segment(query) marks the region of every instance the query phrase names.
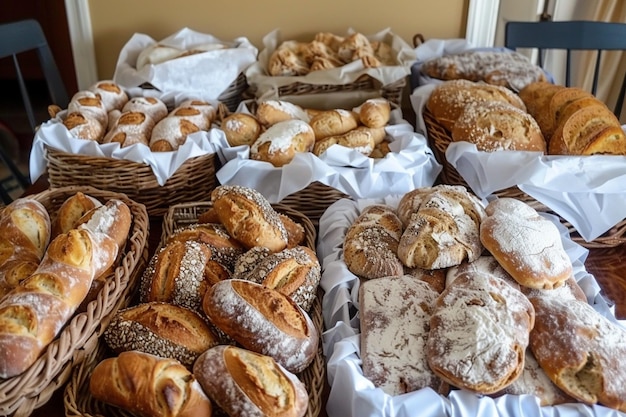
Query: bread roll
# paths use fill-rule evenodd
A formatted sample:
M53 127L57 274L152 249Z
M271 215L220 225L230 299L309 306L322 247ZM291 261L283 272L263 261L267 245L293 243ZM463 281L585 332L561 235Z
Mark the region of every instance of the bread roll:
M143 112L147 114L157 123L168 114L168 109L164 102L155 97L133 97L122 107L122 112L130 111L133 112Z
M272 76L294 76L305 75L309 72L309 68L302 54L301 50L305 43L294 41L284 41L273 51L268 60L268 73Z
M487 216L480 225L480 239L484 246L507 272L520 284L531 288L544 289L558 288L572 275L572 264L563 247L558 229L551 221L541 216L531 207L522 201L510 198L500 198L489 203L486 209Z
M89 380L89 390L92 396L101 401L114 405L142 417L182 417L211 416L213 408L211 403L192 373L176 360L168 358L163 358L137 351L122 352L119 356L105 359L95 366Z
M246 145L251 146L259 137L262 131L261 125L255 116L245 113L234 113L224 118L221 124L221 128L224 132L230 146L237 146Z
M320 112L309 121L310 126L312 127L315 135L315 140L318 141L326 137L342 135L354 129L358 126L358 120L357 116L354 112L342 109L334 109Z
M207 113L203 112L198 106L191 106L193 105L185 106L180 105L169 113L168 117L173 117L187 120L194 124L201 130L208 131L211 125L212 120Z
M51 229L52 236L54 237L59 234L66 233L70 230L76 228L79 224L79 220L88 212L93 209L102 205L100 201L93 197L78 191L76 193L66 199L61 205L57 211L52 222Z
M315 141L314 132L309 124L300 120L286 120L272 125L263 132L252 145L250 149L250 158L253 159L269 162L276 167L281 167L291 162L297 153L312 151Z
M63 123L73 137L100 142L104 136L105 132L105 127L95 118L79 111L72 111L63 119Z
M304 121L308 123L309 119L307 112L298 105L282 100L265 100L258 103L256 112L256 116L260 123L266 127L270 126L283 121L295 119Z
M104 341L117 354L126 351L136 350L164 358L173 358L190 368L199 355L208 349L217 345L219 341L202 317L197 313L183 307L167 303L152 302L140 304L120 310L115 314L104 333Z
M183 107L181 108L190 107L199 110L208 120L210 125L216 118L217 114L217 110L214 105L206 101L198 99L188 99L181 102L178 107Z
M554 297L531 297L531 301L536 311L536 323L530 335L530 346L539 364L553 382L569 395L589 405L598 404L626 412L626 332L624 328L603 316L585 302Z
M154 152L165 152L177 150L186 140L189 134L197 132L201 130L198 126L188 120L175 117L164 117L155 125L152 131L149 142L150 149Z
M111 80L101 80L89 87L89 90L99 95L106 110L109 112L114 109L121 110L123 106L127 103L129 99L126 93L119 84Z
M364 125L371 128L380 128L385 126L389 123L391 111L391 106L388 100L381 98L367 99L364 103L355 110L358 114L360 122Z
M248 350L233 346L221 345L208 350L200 356L194 365L193 373L211 399L230 416L267 417L301 417L305 415L308 407L308 396L305 385L293 374L277 363L270 357L252 352Z
M285 228L287 232L288 240L287 244L287 248L292 248L303 244L305 240L305 230L302 224L298 223L293 219L285 214L279 213L279 216L282 221Z
M370 205L363 210L348 229L344 238L343 251L344 260L349 270L356 275L365 279L373 279L388 276L397 276L403 274L403 266L397 254L398 245L402 232L402 225L393 208L385 205Z
M146 113L137 111L135 112L125 112L121 113L112 129L108 131L102 141L104 143L111 143L116 142L120 144L120 147L126 147L138 144L142 144L147 146L155 124L154 120Z
M454 142L464 141L475 144L478 150L488 152L503 150L546 152L546 143L541 130L530 114L507 103L495 101L482 101L484 102L469 103L458 117L451 131L452 138Z
M430 370L427 359L426 345L429 329L429 323L435 301L439 294L426 283L410 276L386 276L375 280L364 281L359 288L360 334L360 356L362 361L363 375L371 381L375 387L380 388L388 395L396 396L428 387L438 391L442 381Z
M433 372L445 381L456 387L463 388L481 394L489 394L498 392L518 378L523 369L530 331L533 327L535 318L533 306L523 294L495 276L482 273L467 273L457 277L447 289L438 297L430 323L427 345L429 365Z
M218 282L208 290L203 300L203 308L211 322L245 348L271 357L282 366L291 372L297 373L303 371L313 360L318 350L319 334L310 318L293 300L278 291L250 281L234 279Z
M264 246L272 251L277 252L284 249L288 242L287 232L283 222L278 214L263 195L251 188L234 185L222 185L215 188L211 194L211 201L218 217L230 235L237 240L245 247L249 249L255 246Z
M67 109L68 113L77 112L84 114L85 116L94 118L104 127L106 127L108 123L108 112L99 95L89 90L81 90L74 95L68 104Z

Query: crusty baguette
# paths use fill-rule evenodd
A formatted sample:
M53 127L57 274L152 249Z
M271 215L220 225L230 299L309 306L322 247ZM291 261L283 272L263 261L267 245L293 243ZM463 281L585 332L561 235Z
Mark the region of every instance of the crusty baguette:
M119 210L114 206L102 206L102 213L95 215L92 221L57 237L50 243L35 273L23 280L21 284L9 292L0 302L0 377L7 378L20 374L33 364L72 316L87 295L94 279L105 271L115 262L119 248L115 238L108 234L114 230L127 236L130 228L130 217L123 216L124 211Z
M52 237L55 237L60 234L65 233L72 229L77 227L80 219L89 211L103 204L100 201L92 197L81 192L77 192L77 193L67 198L59 208L52 221Z
M194 365L193 373L208 395L230 416L265 417L301 417L306 413L308 405L308 396L305 386L296 376L285 369L277 363L270 357L252 352L235 346L221 345L208 350L200 356Z
M121 352L118 357L108 358L98 363L94 369L89 381L89 389L94 398L122 408L143 417L210 417L212 413L212 404L194 377L188 369L175 359L163 358L137 351Z

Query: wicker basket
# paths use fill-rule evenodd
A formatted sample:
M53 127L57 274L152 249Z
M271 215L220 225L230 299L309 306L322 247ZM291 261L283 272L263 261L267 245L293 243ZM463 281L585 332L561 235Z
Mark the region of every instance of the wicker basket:
M106 157L98 157L65 152L47 147L46 154L49 182L52 189L67 186L89 186L126 194L131 199L145 205L149 216L162 216L172 204L210 199L210 193L217 185L216 172L219 168L219 160L214 153L199 156L186 160L163 186L159 185L150 165L131 161Z
M585 241L572 225L567 221L559 216L546 206L522 191L517 187L510 187L510 188L498 191L493 194L499 197L508 197L517 199L525 202L534 208L538 211L550 213L559 217L562 224L567 227L570 233L571 239L582 246L589 248L601 248L614 247L626 243L626 218L601 236L590 242ZM448 146L452 141L450 134L444 127L439 124L427 108L424 108L423 116L426 127L429 144L434 153L436 158L443 168L440 177L440 182L445 184L460 185L468 187L467 183L454 167L447 160L445 154Z
M21 375L6 379L0 379L0 415L29 416L34 409L46 403L55 391L69 380L73 368L78 366L96 350L99 336L104 332L113 314L119 309L129 304L132 295L139 281L139 275L143 270L148 261L148 244L149 219L144 206L131 200L125 195L88 187L65 187L46 191L29 197L42 203L50 213L54 213L66 199L79 191L103 201L116 197L126 202L132 212L132 224L125 252L114 272L107 278L106 285L100 290L95 299L75 315L37 361Z
M285 197L280 203L304 214L311 222L317 228L319 224L319 219L329 206L338 200L344 198L351 198L350 196L334 188L317 181L315 181L303 189Z
M131 416L133 415L116 407L108 405L93 398L88 391L88 383L91 371L98 362L111 354L102 342L80 366L75 369L66 388L64 397L66 416L94 416L99 415L112 417L117 416ZM309 396L309 404L306 417L318 417L322 409L323 401L322 397L325 380L325 363L323 357L321 342L317 354L310 366L298 375L300 379L306 386ZM213 205L209 202L180 203L171 207L164 216L161 240L161 245L177 229L197 222L198 217ZM290 217L303 226L305 230L305 245L314 249L316 242L316 232L314 226L306 216L282 204L274 204L273 206L277 211ZM309 313L320 334L322 334L323 324L321 301L323 294L319 293Z

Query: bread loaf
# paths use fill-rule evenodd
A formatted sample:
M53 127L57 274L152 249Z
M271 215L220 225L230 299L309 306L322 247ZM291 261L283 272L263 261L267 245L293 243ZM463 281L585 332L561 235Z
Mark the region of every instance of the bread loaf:
M78 191L63 202L57 211L52 221L51 231L53 238L59 234L66 233L70 230L76 228L79 224L79 220L88 212L93 209L102 205L100 201L88 195Z
M79 111L72 111L63 119L63 123L73 137L86 140L93 140L97 142L100 142L104 136L105 132L105 127L95 118Z
M126 93L119 84L111 80L102 80L95 83L88 88L91 91L98 94L107 112L109 112L114 109L121 110L128 101L129 99Z
M364 103L355 110L358 114L359 120L363 125L372 128L380 128L385 126L389 123L391 111L391 106L388 100L381 98L367 99Z
M207 131L210 127L214 117L214 113L209 116L210 113L203 112L199 106L189 105L185 106L181 105L174 109L169 113L168 117L171 117L188 120L195 125L201 130Z
M260 122L252 115L245 113L233 113L222 120L221 127L225 134L228 142L230 146L237 146L246 145L251 146L261 134L262 130Z
M217 115L217 111L216 107L212 104L206 101L198 99L188 99L181 102L178 107L183 107L181 108L189 107L200 111L207 119L210 127L211 123L216 119Z
M152 302L140 304L120 310L116 313L104 333L104 341L117 354L126 351L136 350L162 357L175 359L190 368L199 355L208 349L218 344L218 340L202 317L197 313L186 308L167 303Z
M305 369L313 360L318 350L319 334L310 318L293 300L278 291L250 281L231 279L214 284L207 292L203 300L203 308L212 323L245 348L271 357L278 363L291 372L298 373Z
M370 205L363 210L348 229L344 238L343 254L346 265L351 272L364 279L373 279L388 276L397 276L403 274L403 266L397 254L398 245L402 231L402 225L393 208L385 205Z
M456 387L462 388L481 394L488 394L500 391L518 378L523 369L526 349L529 342L529 333L533 327L535 318L533 306L523 294L495 276L483 273L466 273L456 278L437 299L431 319L427 345L429 365L433 372L445 381Z
M294 374L288 371L270 357L258 354L248 350L233 346L221 345L208 350L200 356L194 365L193 371L194 375L210 398L230 416L265 417L301 417L305 415L308 408L308 394L304 385Z
M536 311L536 323L530 335L530 346L539 364L553 382L569 395L587 404L601 404L625 412L626 408L626 334L624 328L604 317L586 302L575 300L561 299L557 297L531 297L531 301Z
M315 141L318 141L327 137L342 135L350 131L358 126L359 121L355 112L342 109L334 109L320 112L309 121L310 126L312 127L315 135Z
M265 100L258 103L256 111L256 116L260 123L266 127L276 124L276 123L292 119L301 120L308 123L309 121L309 116L303 108L298 105L282 100Z
M287 246L288 238L284 224L279 215L262 194L251 188L233 185L222 185L215 188L210 195L217 215L229 234L247 248L251 248L255 246L264 246L275 252L282 250Z
M558 229L551 221L541 216L531 207L522 201L510 198L500 198L489 203L486 209L487 216L480 225L480 239L484 246L507 272L520 284L531 288L546 289L560 287L572 274L572 264L563 247Z
M149 142L150 149L154 152L167 152L177 150L186 140L189 134L200 131L199 127L188 120L174 117L164 117L157 123L152 130Z
M102 141L104 143L111 143L115 142L119 143L121 147L131 146L139 143L148 146L149 140L155 125L154 121L147 113L135 111L136 112L125 112L121 113L114 126L107 132Z
M269 162L276 167L281 167L291 162L297 153L302 152L311 152L315 143L315 134L309 123L295 119L278 122L272 125L263 132L252 145L250 149L250 158L253 159Z
M108 112L103 103L99 95L89 90L82 90L73 95L69 103L67 109L68 113L77 112L84 114L87 117L95 118L104 128L108 125Z
M51 225L49 215L45 207L36 200L25 197L16 199L0 211L0 298L34 272L43 256L51 237Z
M130 351L119 354L119 356L105 359L95 366L89 380L89 391L94 398L131 412L141 417L197 417L204 416L211 417L213 408L212 404L191 372L176 360L168 358L163 358L137 351Z
M138 96L130 99L122 108L122 112L130 111L133 112L137 111L146 113L157 123L168 114L168 109L164 102L155 97L144 97Z

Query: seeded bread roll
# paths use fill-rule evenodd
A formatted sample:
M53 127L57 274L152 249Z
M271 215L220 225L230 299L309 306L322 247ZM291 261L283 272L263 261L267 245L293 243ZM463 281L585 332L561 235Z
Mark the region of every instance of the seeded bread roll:
M364 279L373 279L388 276L395 276L402 275L404 267L397 254L399 241L402 234L402 225L393 208L385 205L372 205L365 208L348 229L344 238L343 253L345 264L351 272Z
M258 138L262 132L262 127L258 120L252 115L245 113L234 113L224 118L221 124L221 128L224 132L230 146L237 146L246 145L251 146Z
M340 109L321 111L309 121L310 126L312 127L315 134L315 141L318 141L327 137L342 135L356 128L359 122L357 114L351 111Z
M484 101L473 103L469 103L461 113L453 126L451 133L454 142L464 141L475 144L479 151L490 152L504 150L546 152L546 142L539 126L531 115L526 112L507 103L495 101Z
M223 410L230 416L266 417L301 417L305 415L308 407L308 395L305 386L296 376L274 361L271 357L259 354L238 347L221 345L208 350L200 356L194 365L193 372L195 377L200 383L209 397Z
M484 246L507 272L521 285L539 289L548 289L560 287L572 275L572 264L562 245L560 234L556 226L549 220L541 216L531 207L522 201L510 198L500 198L489 203L486 209L487 216L480 225L480 239Z
M290 372L297 373L305 369L313 360L318 350L319 334L309 316L289 297L275 290L250 281L234 279L218 282L208 290L203 300L203 308L212 323L245 348L271 357Z
M533 306L523 294L495 276L480 272L461 274L438 298L431 318L427 344L429 366L435 374L453 386L466 389L481 394L490 394L500 391L517 379L522 372L531 329L533 328L535 316Z
M233 185L222 185L217 187L212 191L211 198L215 210L221 222L231 236L237 240L245 247L249 249L255 246L264 246L274 252L284 249L288 242L288 236L284 224L279 215L261 193L251 188Z
M213 409L211 402L192 373L178 361L170 358L163 358L137 351L122 352L119 356L105 359L95 366L89 380L89 390L93 397L99 400L116 406L142 417L182 417L211 416Z
M162 357L176 359L189 368L193 365L198 356L208 349L217 345L219 341L207 324L197 313L186 308L167 303L151 302L137 305L120 310L115 315L104 333L104 339L107 345L117 354L126 351L136 350Z
M380 388L387 394L393 396L400 395L427 387L440 391L442 382L431 370L427 362L426 342L429 330L429 323L435 301L439 294L426 283L407 275L386 277L362 282L359 288L360 340L363 375L371 381L375 387ZM392 341L403 341L400 343L392 343Z
M314 132L309 124L301 120L293 120L280 121L266 129L257 139L252 145L250 149L250 157L251 159L269 162L276 167L281 167L291 162L297 153L312 151L315 143L315 137Z
M531 301L536 311L536 323L530 335L530 346L539 364L553 382L568 394L582 402L591 405L599 403L626 413L626 332L624 328L604 317L586 302L555 297L531 297Z

